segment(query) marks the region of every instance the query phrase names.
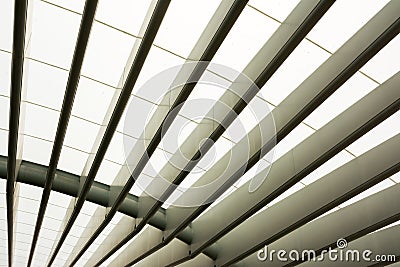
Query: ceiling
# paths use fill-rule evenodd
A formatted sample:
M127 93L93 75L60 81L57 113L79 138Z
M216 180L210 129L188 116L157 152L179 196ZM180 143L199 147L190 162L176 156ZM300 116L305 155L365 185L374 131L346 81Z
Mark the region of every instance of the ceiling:
M360 248L372 242L376 253L394 253L399 261L400 251L386 236L399 236L400 207L396 204L400 195L400 72L400 1L346 0L249 0L195 0L86 0L63 1L59 0L3 0L0 6L0 178L0 266L126 266L261 266L256 253L263 247L321 250L336 245L337 238L345 238L353 248ZM293 265L312 265L316 262L286 262ZM370 262L359 262L357 266L373 266ZM333 264L326 261L317 266ZM168 182L161 186L159 180Z

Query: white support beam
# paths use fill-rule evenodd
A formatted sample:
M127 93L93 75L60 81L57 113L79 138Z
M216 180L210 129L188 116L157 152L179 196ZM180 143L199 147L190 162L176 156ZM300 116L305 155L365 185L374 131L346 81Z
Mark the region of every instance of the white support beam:
M309 138L283 156L274 163L270 171L267 179L258 190L250 194L248 193L249 182L243 186L223 201L208 213L198 219L193 225L194 235L192 251L201 250L211 237L219 237L224 232L230 231L233 226L251 215L285 191L292 185L341 150L334 151L349 142L349 136L359 133L355 132L372 118L378 115L397 100L400 93L396 88L399 78L398 73L384 84L381 90L377 90L373 94L383 95L380 103L370 102L370 99L376 99L373 95L347 110ZM308 78L272 112L274 116L278 132L302 110L323 88L329 84L345 69L361 55L375 40L398 20L398 11L400 7L400 2L394 0L388 4L358 32ZM208 227L210 218L213 218L213 228ZM385 88L392 88L392 95L386 92ZM219 214L220 220L216 220L215 214ZM360 107L364 113L358 112ZM259 175L265 175L262 171ZM235 209L229 208L234 205Z
M286 242L280 242L280 238L284 236L358 194L392 175L400 170L400 134L387 141L330 173L324 177L297 192L273 206L247 220L217 242L219 248L217 266L224 266L247 256L254 257L253 253L277 240L269 249L288 248L294 248L297 243L292 240L283 238Z
M261 49L242 72L252 80L255 80L262 72L270 64L306 18L319 2L318 0L311 1L303 1L295 8L293 12ZM205 119L201 121L193 132L184 142L179 149L182 154L178 153L172 156L171 162L182 162L181 155L184 154L187 158L191 158L197 150L197 147L193 145L210 136L215 127L216 122L221 121L227 116L229 112L251 84L240 77L234 81L231 87L222 96L218 101L224 104L226 108L221 110L221 106L215 108L220 112L217 112L213 109L208 112ZM268 126L273 125L271 116L266 118L237 144L233 149L238 153L245 152L250 156L255 154L264 143L266 141L274 135L274 129ZM231 153L227 153L217 164L222 166L213 167L206 175L211 178L221 174L219 170L225 170L225 175L231 175L237 171L237 167L242 165L247 161L246 157L236 157L229 161ZM175 216L182 212L187 212L191 210L190 208L185 209L173 207L166 210L168 218L167 223L167 231L163 234L167 236L182 221L180 216ZM171 164L166 164L160 172L160 176L172 181L182 170ZM139 204L142 215L146 214L148 207L152 206L156 201L149 196L141 196ZM228 2L222 2L215 16L218 20L223 17L229 8ZM261 138L260 128L269 131L266 135L266 139ZM160 248L167 243L160 242L155 244L151 249ZM196 199L205 199L209 195L197 195ZM191 195L191 188L184 195ZM132 251L131 260L136 253ZM159 188L161 194L165 188ZM188 248L185 254L187 256L190 249ZM185 232L190 233L190 229L186 229ZM249 146L249 139L252 143ZM188 201L193 203L193 199Z
M400 225L396 225L385 229L381 230L367 235L348 243L347 247L343 249L343 253L347 254L351 251L355 250L360 252L360 254L368 250L372 252L372 253L367 259L360 256L358 261L344 261L340 262L340 266L350 266L355 267L360 266L379 266L388 265L400 256L400 249L398 245L400 238ZM298 266L305 267L317 266L326 267L332 267L337 266L337 262L329 261L326 256L323 261L315 262L312 261L304 263ZM389 260L380 262L379 259L374 258L379 255L383 260L383 256ZM253 266L252 264L247 266Z
M223 266L228 259L246 256L245 252L251 254L251 249L261 244L269 243L297 228L350 198L399 170L399 152L398 145L400 141L400 137L397 136L388 141L369 152L307 187L281 202L248 220L216 243L218 259L217 266ZM330 131L336 134L338 129L342 129L337 122L341 122L347 126L355 121L367 121L374 116L368 113L366 117L361 118L377 100L390 91L395 94L387 97L384 105L379 108L377 112L392 103L400 100L400 93L397 89L397 85L400 81L400 72L388 81L347 110L331 123L313 135L288 153L310 151L312 147L318 148L309 144L321 144L329 142L321 139L321 135L328 139L333 136L327 132ZM227 218L227 214L237 211L228 207L234 205L237 209L253 195L248 193L246 185L229 196L218 205L205 214L192 224L195 239L197 233L204 235L206 231L210 231L209 223L212 218L214 226ZM283 171L293 164L293 158L285 156L276 163L280 166L277 170L273 167L264 186L264 197L269 195L266 188L273 191L276 186L286 181L286 174L292 170ZM290 240L281 246L282 247L290 247ZM303 153L294 153L300 155L299 159L306 159ZM202 230L197 227L201 222Z
M118 257L112 261L111 266L123 266L129 262L130 258L135 255L141 255L139 254L145 251L161 241L163 237L163 233L161 230L148 226L138 235L136 237L126 248L126 249L122 251Z
M332 248L336 248L336 241L341 238L345 239L349 244L353 241L372 232L397 221L400 219L400 207L398 204L400 200L400 184L395 185L355 203L330 214L320 218L296 230L288 236L293 244L300 249L306 248L320 252L325 249ZM306 262L298 266L306 266L311 263Z
M299 113L307 105L328 86L339 78L341 74L359 58L380 35L396 21L397 15L394 10L398 7L398 3L391 2L382 10L356 34L307 79L286 99L273 112L277 126L277 131L284 130L287 126ZM267 189L272 185L268 181L256 192L249 195L248 190L249 183L233 194L238 196L228 198L216 207L217 211L206 214L193 223L193 243L191 249L195 256L210 244L208 238L216 239L220 237L221 232L226 233L231 230L227 227L236 224L237 218L241 221L255 213L261 206L254 209L254 205L258 205L262 201L271 201L288 188L289 184L285 184L285 188L279 188L283 183L281 178L278 174L280 168L274 167L276 175L272 188L277 191ZM332 135L332 130L337 129L337 125L330 124L330 128L312 140L324 144L319 147L309 147L311 140L300 149L294 149L280 159L281 163L275 164L283 170L284 176L288 178L283 181L290 181L290 185L298 180L338 152L331 153L321 161L316 161L323 151L329 151L338 144L342 147L348 140L344 139L353 133L352 131L363 125L360 123L351 128L345 120L342 127L349 127L345 133L341 133L336 137ZM175 235L174 231L176 226L187 219L189 220L196 208L168 208L167 213L167 239ZM296 169L287 168L289 162L290 166L294 161L292 153L296 153L300 150L309 150L309 157L296 156ZM372 117L387 107L386 103L371 113L367 112L361 116L364 123ZM197 184L206 184L213 179L213 175L204 175ZM364 104L362 109L369 109L370 103ZM210 218L213 222L213 228L209 227ZM267 170L258 176L266 176ZM153 249L162 247L159 243ZM270 197L264 200L265 195ZM219 188L220 183L214 187ZM352 136L353 140L358 136ZM249 212L249 206L253 208ZM232 205L236 209L231 209ZM324 142L318 141L324 139Z
M192 224L194 233L192 250L201 250L209 244L210 240L215 240L221 237L221 232L226 233L232 230L233 226L237 226L238 218L241 223L278 196L334 155L343 149L361 135L379 123L399 109L400 105L400 92L397 85L400 81L400 73L398 73L378 88L359 101L279 159L273 164L265 182L258 190L250 194L248 190L249 183L245 184ZM208 226L212 217L214 227L210 228ZM257 175L267 175L261 172ZM232 205L236 208L231 210Z
M230 0L226 1L222 1L209 23L203 32L191 53L190 52L189 58L186 62L190 64L178 72L173 82L173 85L164 85L175 89L164 95L160 103L156 108L153 115L148 122L145 129L139 139L140 140L144 140L144 142L138 141L129 153L127 160L127 164L123 165L113 183L113 190L112 194L116 197L124 186L131 175L131 171L136 167L140 159L140 156L145 153L146 148L160 126L164 117L166 116L171 106L174 102L185 83L187 83L191 73L196 66L196 62L191 64L189 62L200 60L202 56L210 44L225 18L230 11L236 0ZM152 201L153 199L149 197L143 197L139 199L138 207L139 209L139 217L145 212L149 200ZM106 245L110 250L116 245L111 242L102 247L102 249L106 250ZM207 125L201 125L206 127L208 131L212 129L207 121ZM156 90L164 90L166 93L168 88L159 88ZM206 75L215 75L208 71L207 70ZM113 201L111 201L109 206L113 206Z

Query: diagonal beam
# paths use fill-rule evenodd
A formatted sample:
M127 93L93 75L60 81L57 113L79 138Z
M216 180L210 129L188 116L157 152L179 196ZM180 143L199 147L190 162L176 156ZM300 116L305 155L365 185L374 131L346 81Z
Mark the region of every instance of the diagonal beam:
M96 11L98 0L87 0L85 6L81 21L80 28L69 75L59 120L48 169L47 168L46 180L43 191L33 237L27 266L31 265L42 224L53 185L55 175L60 156L72 109L76 92L80 78L80 74L90 34Z
M242 220L241 218L248 218L260 209L254 205L261 202L263 206L271 200L277 192L285 190L287 184L292 184L301 179L305 170L313 164L321 165L324 161L320 161L325 150L336 153L347 146L344 142L363 134L391 114L399 110L400 100L400 93L397 89L397 85L400 80L400 72L392 78L358 102L279 159L273 164L269 173L261 172L258 176L268 175L268 178L260 188L251 194L247 191L249 182L237 190L192 224L193 236L191 251L197 255L196 248L199 252L203 252L208 239L218 240L218 236L231 221ZM384 145L384 148L377 148L369 154L354 160L346 166L334 172L321 180L286 199L249 220L250 222L262 217L262 227L258 228L253 225L249 228L244 226L246 222L240 225L236 225L235 231L231 232L216 243L218 260L222 261L221 257L229 255L236 257L240 255L244 258L246 250L252 247L250 243L262 243L263 239L270 234L270 238L267 243L276 240L309 220L311 216L305 216L308 210L313 217L319 215L324 209L318 210L320 204L335 201L334 193L344 194L346 183L340 184L334 191L331 185L327 186L329 193L325 191L321 194L328 200L314 200L321 195L314 193L310 193L313 187L317 187L326 180L336 183L338 179L349 178L345 181L350 185L353 181L354 191L350 188L347 197L386 177L399 169L398 152L395 145L399 137ZM357 177L350 178L346 174L367 164L370 169L376 168L375 172L366 170L363 177ZM381 160L382 166L377 164L375 155L386 154L387 147L392 147L386 158ZM215 230L207 228L207 223L213 218ZM229 244L233 239L228 236L236 236L241 243L234 242ZM171 263L165 261L162 265L175 266L178 261ZM188 254L178 262L184 262L190 260ZM300 209L294 203L304 203ZM371 104L378 104L372 111ZM235 203L236 209L228 209ZM275 218L270 224L266 224L271 218ZM360 122L358 125L352 125L354 121ZM258 232L265 229L264 235ZM341 136L335 137L339 131ZM289 212L282 213L282 209Z
M310 185L278 203L261 213L254 216L218 242L220 249L216 262L216 266L221 266L221 260L229 254L235 256L247 249L251 248L251 243L258 243L261 248L268 245L268 251L284 249L288 251L294 250L301 251L310 248L307 243L303 243L304 239L316 239L307 231L302 231L301 224L309 222L345 201L385 179L400 170L400 159L397 145L400 141L400 135L397 135L374 148L357 158L328 174ZM259 266L265 266L266 262L258 260L257 253L253 253L241 262L231 265L236 267ZM393 254L395 246L377 246L371 247L371 242L362 241L377 254L382 248L386 248L386 254ZM119 266L123 265L122 257L129 258L129 246L115 262ZM317 266L335 266L336 262L323 262L311 263ZM157 253L149 257L153 260L157 259L165 265L166 259L161 258ZM282 266L282 262L276 260L269 261L267 266ZM347 246L353 249L357 248L357 240ZM187 262L195 266L194 261L202 254ZM139 262L137 266L144 266L148 258L143 261ZM300 230L305 235L295 233ZM294 230L293 226L300 227ZM174 253L175 258L179 253ZM366 235L363 239L371 235ZM397 242L397 238L392 240ZM272 240L278 240L271 243ZM291 261L285 261L286 264ZM171 257L167 260L171 261Z
M316 232L320 229L329 229L329 232L325 231L323 236L311 240L311 236L303 241L305 245L309 244L309 248L315 250L318 257L324 250L331 248L336 248L336 241L340 238L344 238L347 242L351 242L382 228L400 220L400 208L398 204L400 200L399 197L400 184L396 184L382 191L372 195L351 205L337 211L312 222L295 232L293 238L297 238L300 236L305 237L304 231L311 231L312 228ZM304 262L302 265L301 262L294 262L287 265L293 266L300 264L299 266L307 266L312 265L312 262Z
M174 79L173 85L177 85L178 89L182 87L188 81L190 70L195 64L192 63L199 61L225 17L235 0L227 0L221 2L210 21L207 25L188 57L185 67L177 73ZM160 104L156 109L154 114L147 124L139 140L151 140L160 124L161 119L165 117L171 102L170 94L166 94ZM129 178L130 174L127 164L125 164L118 173L113 182L114 192L113 196L116 196L120 192L121 188ZM115 240L113 239L106 243L102 243L102 244L91 257L87 264L93 264L114 246L118 244L119 240ZM144 146L135 146L130 153L130 155L141 155L144 151ZM187 242L188 233L182 233L179 238ZM125 227L126 236L130 233L131 228ZM203 76L210 75L211 71L207 70ZM128 155L128 161L132 166L136 166L134 161L132 165ZM111 207L114 201L110 201L110 205ZM170 86L170 88L175 88L174 86ZM76 254L70 256L73 258ZM180 90L172 90L176 92ZM76 251L80 251L78 247ZM173 98L177 96L172 96ZM154 217L150 220L152 221Z
M15 190L16 178L18 175L19 167L18 156L18 145L19 127L22 87L24 63L25 41L27 19L28 1L26 0L16 0L14 7L14 19L13 42L11 76L10 110L9 123L8 153L7 172L6 198L7 204L8 250L8 262L9 266L12 266L13 257L14 233L14 218Z
M384 266L392 264L399 260L400 252L398 248L398 240L400 240L400 225L396 225L386 229L380 230L374 233L369 234L353 241L348 243L348 245L344 250L343 248L343 253L347 253L351 250L356 250L361 253L368 250L374 253L366 259L361 256L359 261L342 261L340 266ZM313 262L302 264L306 266L311 266L332 267L337 265L337 263L327 260L325 257L324 260L318 262L318 264ZM378 255L387 257L387 261L380 261L374 258ZM247 266L253 266L252 264Z
M148 54L169 5L170 1L168 0L159 0L155 8L145 33L139 47L136 55L124 84L116 105L99 146L91 166L78 197L73 211L49 260L48 265L49 267L53 263L61 247L73 225L79 214L87 197L96 175L102 162L109 145L114 134L120 119L128 102L131 93Z
M218 266L229 266L251 255L267 245L272 249L281 247L286 249L292 247L285 236L318 217L394 174L400 171L400 153L397 146L400 142L400 134L399 134L339 168L312 184L298 191L286 199L249 219L217 242L220 249L216 261ZM375 94L377 102L379 94ZM241 239L240 243L233 242ZM398 90L395 86L391 90ZM276 241L276 244L271 243Z
M396 10L396 3L391 3L384 8L377 17L372 20L358 33L352 38L334 55L326 62L297 89L272 112L277 124L277 139L280 140L310 113L303 112L311 112L320 103L321 103L351 76L360 67L382 48L393 36L397 34L395 26L390 27L397 16L393 10ZM208 232L213 232L212 242L209 240L202 244L200 240L196 240L196 230L193 237L198 246L194 246L191 251L191 254L182 259L183 262L195 256L212 243L236 226L242 221L258 210L262 206L248 210L248 206L244 204L238 206L237 201L229 205L235 205L235 210L229 209L231 214L238 213L233 217L229 216L224 220L217 222L213 229L204 229L201 226L201 234L197 234L199 239L206 238ZM182 212L171 212L172 217L168 218L168 209L167 212L167 223L171 220L180 222L177 228L174 227L171 235L172 237L202 213L208 206L208 204L197 209L186 209ZM224 186L217 194L220 195L237 179L234 174L227 182ZM223 213L227 209L226 205L218 205L216 208ZM390 29L387 36L381 35L385 30L387 26ZM248 200L248 193L242 195L240 199ZM291 185L286 183L285 187L280 188L282 192ZM264 153L268 152L271 148L265 148ZM381 25L383 26L377 29L376 25ZM249 162L250 166L255 163ZM204 184L208 181L201 181ZM377 39L376 40L376 36L381 36ZM242 213L247 215L238 215ZM381 24L385 21L385 25ZM168 240L168 236L164 239ZM232 220L230 225L229 220ZM204 222L208 220L201 220Z
M222 123L215 130L210 132L210 136L205 135L198 138L209 138L215 142L223 132L233 121L251 99L255 96L258 91L268 80L318 21L335 1L303 1L294 11L248 65L245 69L244 73L255 80L256 87L242 88L242 97L232 104L234 112L227 115L221 119ZM174 239L170 237L156 244L149 250L142 254L135 256L129 264L133 264L168 244L168 243ZM146 211L146 214L140 223L144 225L151 217L153 212L161 207L162 201L154 202L152 207ZM194 166L187 165L184 169L186 170L177 173L173 184L179 184L188 175L188 171ZM139 231L135 230L110 251L103 259L121 247ZM193 158L197 158L200 154L208 149L202 148L196 152ZM161 199L166 199L172 191L168 189ZM242 143L247 143L248 139L254 140L248 136L244 138ZM253 129L252 133L259 134L258 129ZM240 81L234 81L233 86L240 84ZM222 103L224 98L228 93L220 98ZM220 162L226 162L222 158ZM235 87L231 89L235 92ZM271 121L269 117L266 121ZM258 140L253 142L258 144ZM166 171L166 173L171 173L171 171ZM178 231L175 236L179 235Z
M155 267L162 266L161 262L165 261L165 259L173 259L177 256L185 252L187 248L187 244L185 244L179 240L175 239L167 245L158 251L157 254L153 254L151 258L150 256L134 266L141 267ZM202 254L191 261L181 266L188 266L195 267L193 266L211 267L215 267L214 262L212 259ZM125 253L122 257L119 257L112 262L111 262L110 266L124 266L124 256L125 256L125 260L129 257L129 253ZM143 249L139 249L139 251L143 251ZM121 254L125 252L124 250Z
M157 2L156 0L152 0L149 6L138 35L142 37L138 37L134 43L133 47L127 60L114 94L108 107L101 126L98 132L80 177L79 192L83 189L84 182L94 162L95 156L100 148L101 142L108 124L117 105L121 92L121 90L128 76L130 68L132 65L139 48L144 34L147 28L150 19L152 15ZM98 225L101 220L99 218L104 217L107 213L107 209L99 207L96 212L100 212L99 217L92 217L88 223L89 228L85 229L85 233L81 235L73 250L69 255L65 264L68 265L76 255L80 248L86 241L93 231ZM107 198L103 198L104 207L109 207L110 204L115 196L116 186L111 183ZM134 218L137 218L137 196L134 197L134 202L131 202L131 195L129 195L130 201L129 209L130 209L129 215L134 211ZM163 225L163 220L159 220L161 216L158 216L156 227ZM64 228L71 214L68 214L62 229ZM71 200L70 205L75 206L76 198ZM121 207L120 211L121 212L123 208L128 206L124 203ZM91 188L92 190L96 184L95 180ZM57 238L58 239L63 231L61 230ZM90 202L90 193L87 198Z
M368 249L373 251L375 255L381 252L386 255L399 253L396 235L392 236L393 240L387 236L388 232L393 233L390 229L399 231L398 225L375 233L368 234L399 220L399 208L396 204L399 195L400 185L398 184L387 189L370 196L342 209L319 218L299 228L268 246L269 250L278 248L288 250L286 251L295 250L301 251L306 250L315 250L315 256L319 256L323 249L332 248L336 248L336 241L340 238L344 238L349 243L346 249ZM303 267L320 266L337 266L338 262L319 261L295 262L289 260L285 262L268 262L268 266L299 266ZM251 255L239 263L232 265L236 267L259 266L265 266L266 262L259 261L256 253ZM342 261L339 266L372 266L361 260L358 262L352 261L348 263ZM319 233L321 232L325 233L317 238L313 233ZM384 266L384 263L379 263L378 266Z
M174 80L173 85L177 85L179 90L188 80L191 68L193 68L193 62L199 61L225 17L235 0L222 1L213 15L188 57L186 61L188 68L186 67L179 71ZM139 140L149 140L154 136L156 131L160 124L160 120L166 116L171 100L170 94L166 94L150 120L147 124ZM104 241L91 257L88 262L89 265L95 264L99 258L103 257L105 253L109 251L113 247L122 239L122 237L118 239L113 238L104 244ZM121 168L114 180L113 185L114 190L112 195L115 197L120 191L122 187L128 179L130 175L130 171L125 163ZM130 153L130 155L141 155L144 151L144 146L135 146ZM128 226L130 225L125 225L122 230L124 231L126 236L134 229ZM80 250L81 246L77 246L74 250L70 257L71 261ZM184 232L178 238L187 242L189 235ZM130 156L128 156L127 162L134 167L136 163L129 160ZM207 69L205 75L210 75L210 73ZM111 207L114 201L110 201L110 205ZM207 125L206 130L210 129ZM170 88L175 88L174 86L170 86ZM153 221L153 217L150 221ZM138 209L140 205L138 204Z
M313 90L311 87L302 91L297 89L284 102L286 105L290 103L296 103L301 110L293 114L295 116L289 118L287 125L279 125L291 111L295 111L294 105L284 109L274 109L273 113L277 123L277 129L282 129L277 131L277 140L282 139L278 136L293 128L293 121L299 123L309 114L303 112L310 112L314 109L321 103L392 39L398 34L400 21L397 14L394 10L398 9L398 2L390 2L386 7L365 26L352 38L334 55L313 74L320 74L330 68L330 74L325 74L325 76L334 74L331 71L335 68L330 64L334 63L339 70L342 69L333 80L328 79L328 83L324 89L315 97L305 105L296 100L287 101L291 97L295 97L300 100L309 95L303 91ZM331 142L335 139L342 142L323 153L319 152L318 156L314 156L319 159L310 164L300 172L296 173L292 178L281 184L273 192L262 187L251 195L241 190L236 191L233 195L241 194L240 199L247 199L239 208L236 201L229 205L234 205L238 208L234 210L230 209L226 220L222 220L220 225L211 229L203 229L205 225L203 219L199 230L194 229L194 231L200 231L201 233L195 243L191 257L196 255L227 233L275 198L281 194L321 164L333 156L339 151L345 148L346 143L351 142L351 139L355 140L362 133L358 132L350 138L338 140L339 135L332 137ZM320 87L322 80L327 77L318 76L318 79L314 80L316 88ZM313 83L313 78L306 80L300 87L307 85L310 86L309 82ZM203 206L196 210L197 215L204 211L207 206ZM228 181L225 185L225 189L221 189L222 193L233 183ZM218 205L215 210L226 208L226 205ZM207 232L213 233L209 239ZM254 202L255 198L260 198ZM359 42L364 39L362 44ZM285 156L290 157L289 153ZM237 214L231 217L231 214ZM373 127L373 124L368 127Z
M140 157L131 174L122 189L116 197L115 201L106 217L86 243L78 254L71 263L71 266L73 266L105 228L109 223L118 210L122 202L146 165L163 137L187 99L206 69L209 61L211 61L214 56L239 16L246 5L247 1L243 1L235 0L223 20L216 31L212 36L211 40L206 46L199 59L200 63L196 64L191 72L187 81L183 86L175 100L149 143L141 157ZM146 224L139 224L141 225L135 229L142 229Z
M364 134L377 124L398 110L400 106L400 101L397 97L394 102L383 110L367 121L363 126L341 140L328 151L320 156L315 155L316 160L303 169L297 167L288 171L289 172L296 172L291 178L287 179L286 178L278 182L270 181L275 185L267 190L261 190L265 193L261 196L257 194L258 196L251 197L251 199L258 198L255 203L251 200L250 211L243 214L226 228L218 232L206 242L202 241L195 245L195 255L211 244L210 240L216 241L222 236L236 227L242 222L251 216L256 212L297 182L301 180L304 176L326 161L324 157L331 158L330 153L334 154L343 149L350 143ZM194 233L199 232L205 227L204 222L208 220L204 217L212 216L216 211L215 211L205 215L197 224L192 226L194 229ZM228 201L232 202L235 198L237 204L237 197L244 199L244 191L248 184L246 184L242 189L237 191ZM283 166L279 163L273 167L273 170L280 173L280 175L286 176L283 171ZM291 153L298 155L303 154L301 148L295 148ZM288 154L285 154L286 160L282 159L281 163L289 159L295 162L292 156ZM272 169L269 179L275 180L273 173ZM313 142L321 143L316 138ZM200 238L193 237L195 241ZM222 205L217 208L227 207ZM328 136L328 132L324 134ZM231 262L226 264L228 265L232 263ZM238 212L238 217L240 212ZM306 148L310 149L311 147Z

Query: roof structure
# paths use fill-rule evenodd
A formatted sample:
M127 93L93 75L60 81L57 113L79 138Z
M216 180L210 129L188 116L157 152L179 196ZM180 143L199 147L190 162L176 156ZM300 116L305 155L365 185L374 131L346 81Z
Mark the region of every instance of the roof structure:
M340 266L399 266L400 204L400 1L396 0L125 0L3 0L0 4L0 180L0 266L266 266L257 255L265 246L275 250L314 250L319 255L329 248L337 248L341 239L351 248L396 256L392 262L347 262ZM268 262L268 266L338 266L327 260L316 262L309 259Z

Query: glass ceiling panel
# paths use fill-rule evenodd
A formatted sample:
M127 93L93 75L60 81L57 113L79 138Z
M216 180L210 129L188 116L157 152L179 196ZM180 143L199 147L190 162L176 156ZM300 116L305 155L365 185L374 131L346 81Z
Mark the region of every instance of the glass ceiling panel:
M94 213L94 211L92 212L88 212L86 207L85 210L82 210L82 211L79 215L75 223L78 227L79 226L84 228L89 225L87 224L91 221L90 220ZM85 202L85 205L87 206L91 204L90 202Z
M185 133L189 129L193 129L197 124L186 118L181 116L177 116L161 141L159 147L163 150L168 151L172 153L174 153L178 151L180 146L183 142L186 135ZM181 135L183 134L184 136Z
M6 221L5 220L1 220L0 223L0 231L7 231ZM0 209L4 209L3 207ZM3 243L0 244L4 245ZM0 240L4 241L1 239L0 239Z
M79 260L76 266L83 267L84 267L86 263L90 258L93 254L95 250L100 246L94 243L86 250L86 251Z
M59 0L42 0L42 1L54 4L55 5L62 7L66 9L73 10L71 11L77 12L81 14L83 13L84 6L85 4L85 0L75 0L71 1Z
M329 58L330 54L308 40L303 40L282 65L266 84L261 88L261 92L265 99L276 106L282 101L293 91L328 58Z
M177 188L170 196L165 202L162 206L162 208L166 209L171 206L171 203L174 203L181 195L182 197L183 192Z
M63 146L57 168L64 171L72 173L80 176L85 166L85 164L89 155L89 154L79 150L64 146Z
M18 261L21 263L15 264L18 266L24 262L25 266L28 259L29 249L26 249L26 243L30 246L34 230L34 224L36 221L37 215L39 208L42 190L41 188L25 184L18 183L19 187L18 200L18 208L16 212L16 241L20 241L15 244L15 250L19 254L15 253L14 258L14 262Z
M140 235L141 234L138 234L130 240L122 247L118 250L106 261L104 263L102 266L110 266L114 259L118 258L119 255L135 241ZM153 228L154 230L154 227L150 225L146 224L145 228L144 226L142 232L142 233L146 233L147 232L147 228Z
M258 11L248 6L246 6L219 49L213 59L214 63L222 64L230 67L238 71L242 71L245 67L280 25L279 23ZM237 77L227 77L225 78L233 79Z
M16 243L20 242L18 243L26 242L26 240L28 240L32 238L32 236L16 232L15 237L15 239ZM33 216L29 217L30 220L34 221L37 219Z
M158 47L152 46L144 64L134 88L133 93L137 96L145 99L151 102L155 103L159 103L161 99L160 98L166 93L169 88L169 84L172 82L175 77L170 77L171 81L165 81L163 88L148 90L142 88L150 79L158 74L171 68L182 64L185 62L184 58L178 56L162 49Z
M52 149L53 143L48 141L25 135L24 137L23 144L23 152L22 157L24 160L40 164L45 166L49 164L50 157Z
M214 144L213 146L198 163L197 166L201 168L201 169L208 170L212 167L214 163L218 162L222 157L232 149L235 144L231 141L224 138L219 138ZM232 157L232 153L230 153L231 155Z
M379 82L382 83L393 75L400 70L400 36L397 36L390 42L360 70L372 77Z
M82 227L75 225L74 225L71 230L71 237L77 237L79 238L83 233L85 229ZM69 253L71 253L74 245L70 245L64 244L64 248L65 249L61 248L64 252Z
M115 0L111 1L107 0L100 0L96 12L96 20L103 22L116 28L120 29L136 36L138 36L141 27L146 16L148 10L150 6L151 0Z
M71 235L65 240L65 244L74 247L72 246L76 246L75 245L79 239L79 238L73 235ZM66 252L63 251L59 251L64 253Z
M2 5L0 9L0 33L1 31L0 40L0 49L8 51L11 51L12 47L13 25L14 3L14 1L10 0L3 0L1 3Z
M97 181L108 185L112 184L115 178L120 170L122 166L121 165L111 161L107 160L103 160L101 164L95 179L95 181Z
M179 114L187 118L197 122L200 122L202 118L209 115L208 113L219 101L222 96L228 89L231 86L232 82L213 73L208 71L206 71L202 76L200 81L195 87L180 111Z
M132 94L128 103L127 107L122 115L118 125L117 130L118 131L132 137L138 139L141 135L144 129L144 127L150 118L151 114L150 112L156 109L156 105L146 100L134 96ZM140 110L142 115L140 116L132 116L132 110L130 110L134 106L134 110ZM127 118L128 111L130 111L129 116L129 126L132 125L132 127L125 127L125 122ZM141 125L138 128L137 125Z
M42 188L31 185L19 183L19 195L20 197L24 197L35 200L40 200L40 199L42 196Z
M37 216L37 212L35 211L29 212L20 210L20 211L17 212L17 215L16 219L17 223L21 224L25 224L27 225L31 224L35 221L36 221ZM32 238L32 234L27 233L23 233L24 235L28 235ZM17 230L16 232L18 233L22 233ZM26 238L25 241L27 240ZM38 201L37 199L36 201ZM33 231L32 232L33 234Z
M27 76L26 85L26 101L34 103L57 110L61 110L62 103L64 96L66 86L68 77L68 72L64 70L38 62L28 59L29 67L29 72Z
M139 234L134 237L118 250L104 262L101 266L111 266L110 264L127 248L128 248L130 244L135 241L137 237L141 235ZM148 227L153 227L149 225L147 225L143 228L142 232L145 232Z
M8 97L0 96L0 111L1 109L0 116L0 129L7 130L9 129L9 104L10 100Z
M92 150L93 144L100 129L100 126L98 125L82 119L74 117L71 117L68 126L64 142L64 145L72 147L88 153Z
M164 150L157 148L152 155L148 163L149 167L145 167L144 172L145 172L149 175L155 177L160 171L168 162L172 155Z
M179 0L175 0L171 2L154 42L156 44L183 57L187 58L198 40L201 34L207 25L220 3L220 1L212 0L195 1ZM182 38L183 35L186 38Z
M175 144L175 146L171 146L166 139L163 140L160 146L165 150L174 152L175 153L192 133L196 128L200 122L201 119L194 119L190 120L185 117L179 116L174 120L177 122L181 121L181 127L178 129L179 131L176 135L172 144Z
M50 195L49 202L43 222L42 228L40 232L37 247L37 251L34 256L33 261L33 265L39 266L43 266L47 261L49 255L63 223L64 217L66 215L68 206L72 198L69 196L53 191L52 191Z
M146 170L146 168L142 173L137 179L134 185L129 192L129 193L134 195L137 196L141 196L144 190L151 182L154 178L154 177L147 174L145 174Z
M5 266L7 266L8 257L7 246L7 234L6 207L6 194L5 196L6 180L1 178L0 183L0 265Z
M109 238L111 234L115 227L125 227L122 225L118 225L118 223L122 218L122 214L118 213L117 213L101 234L98 236L92 244L82 256L78 262L77 261L77 266L84 266L93 254L100 246L102 243L106 242L107 238Z
M57 203L51 204L52 203L48 204L47 211L46 210L47 215L51 218L55 218L55 219L59 218L63 218L65 216L67 207L62 206Z
M51 266L58 266L60 267L65 265L65 260L61 259L62 255L66 255L65 253L61 253L61 251L58 255L58 258L55 260L53 265Z
M85 202L83 206L80 214L79 214L75 224L74 225L71 230L71 234L66 238L66 240L59 251L68 254L70 254L73 250L79 239L79 238L83 237L82 235L85 231L88 226L89 228L88 222L89 224L90 219L94 216L97 207L104 209L104 208L97 205L89 202ZM61 263L65 260L60 259L59 254L56 259L59 263Z
M9 96L10 92L10 88L11 68L11 53L7 53L2 51L0 51L0 95L7 96ZM1 20L1 16L0 14L0 18ZM3 36L3 34L0 35Z
M282 0L278 1L274 0L250 0L249 5L254 7L261 11L267 15L281 22L283 22L295 7L300 1L301 0Z
M259 124L260 121L264 118L272 111L274 107L265 101L265 100L258 97L254 97L243 111L239 115L233 123L229 126L227 130L224 134L224 136L236 143L240 141L246 134Z
M0 179L0 208L4 208L5 206L5 198L2 197L5 196L6 190L6 180L4 179ZM1 213L0 214L0 220L3 220L4 219L3 215L5 214Z
M390 1L388 0L377 1L375 0L355 0L351 1L345 0L338 0L333 5L321 19L308 35L309 38L328 50L333 53L349 39L353 35L381 9Z
M80 77L79 83L75 97L72 114L78 117L94 122L98 124L102 124L112 98L115 92L114 88L92 80L85 77Z
M120 31L116 30L98 22L94 22L92 28L83 64L81 74L90 77L107 84L116 87L120 79L130 53L136 39L133 37Z
M24 133L33 136L41 138L47 140L54 140L55 135L59 117L59 112L43 107L28 103L26 103L25 120L24 129Z
M110 144L105 156L105 159L108 160L112 161L121 165L125 163L125 151L130 151L128 146L125 149L125 144L128 144L133 147L136 142L136 139L134 139L119 132L116 132L113 137Z
M81 16L50 4L39 0L35 0L33 4L34 6L32 13L32 34L30 42L30 57L64 68L69 69L71 64L73 54L78 33L80 24Z

